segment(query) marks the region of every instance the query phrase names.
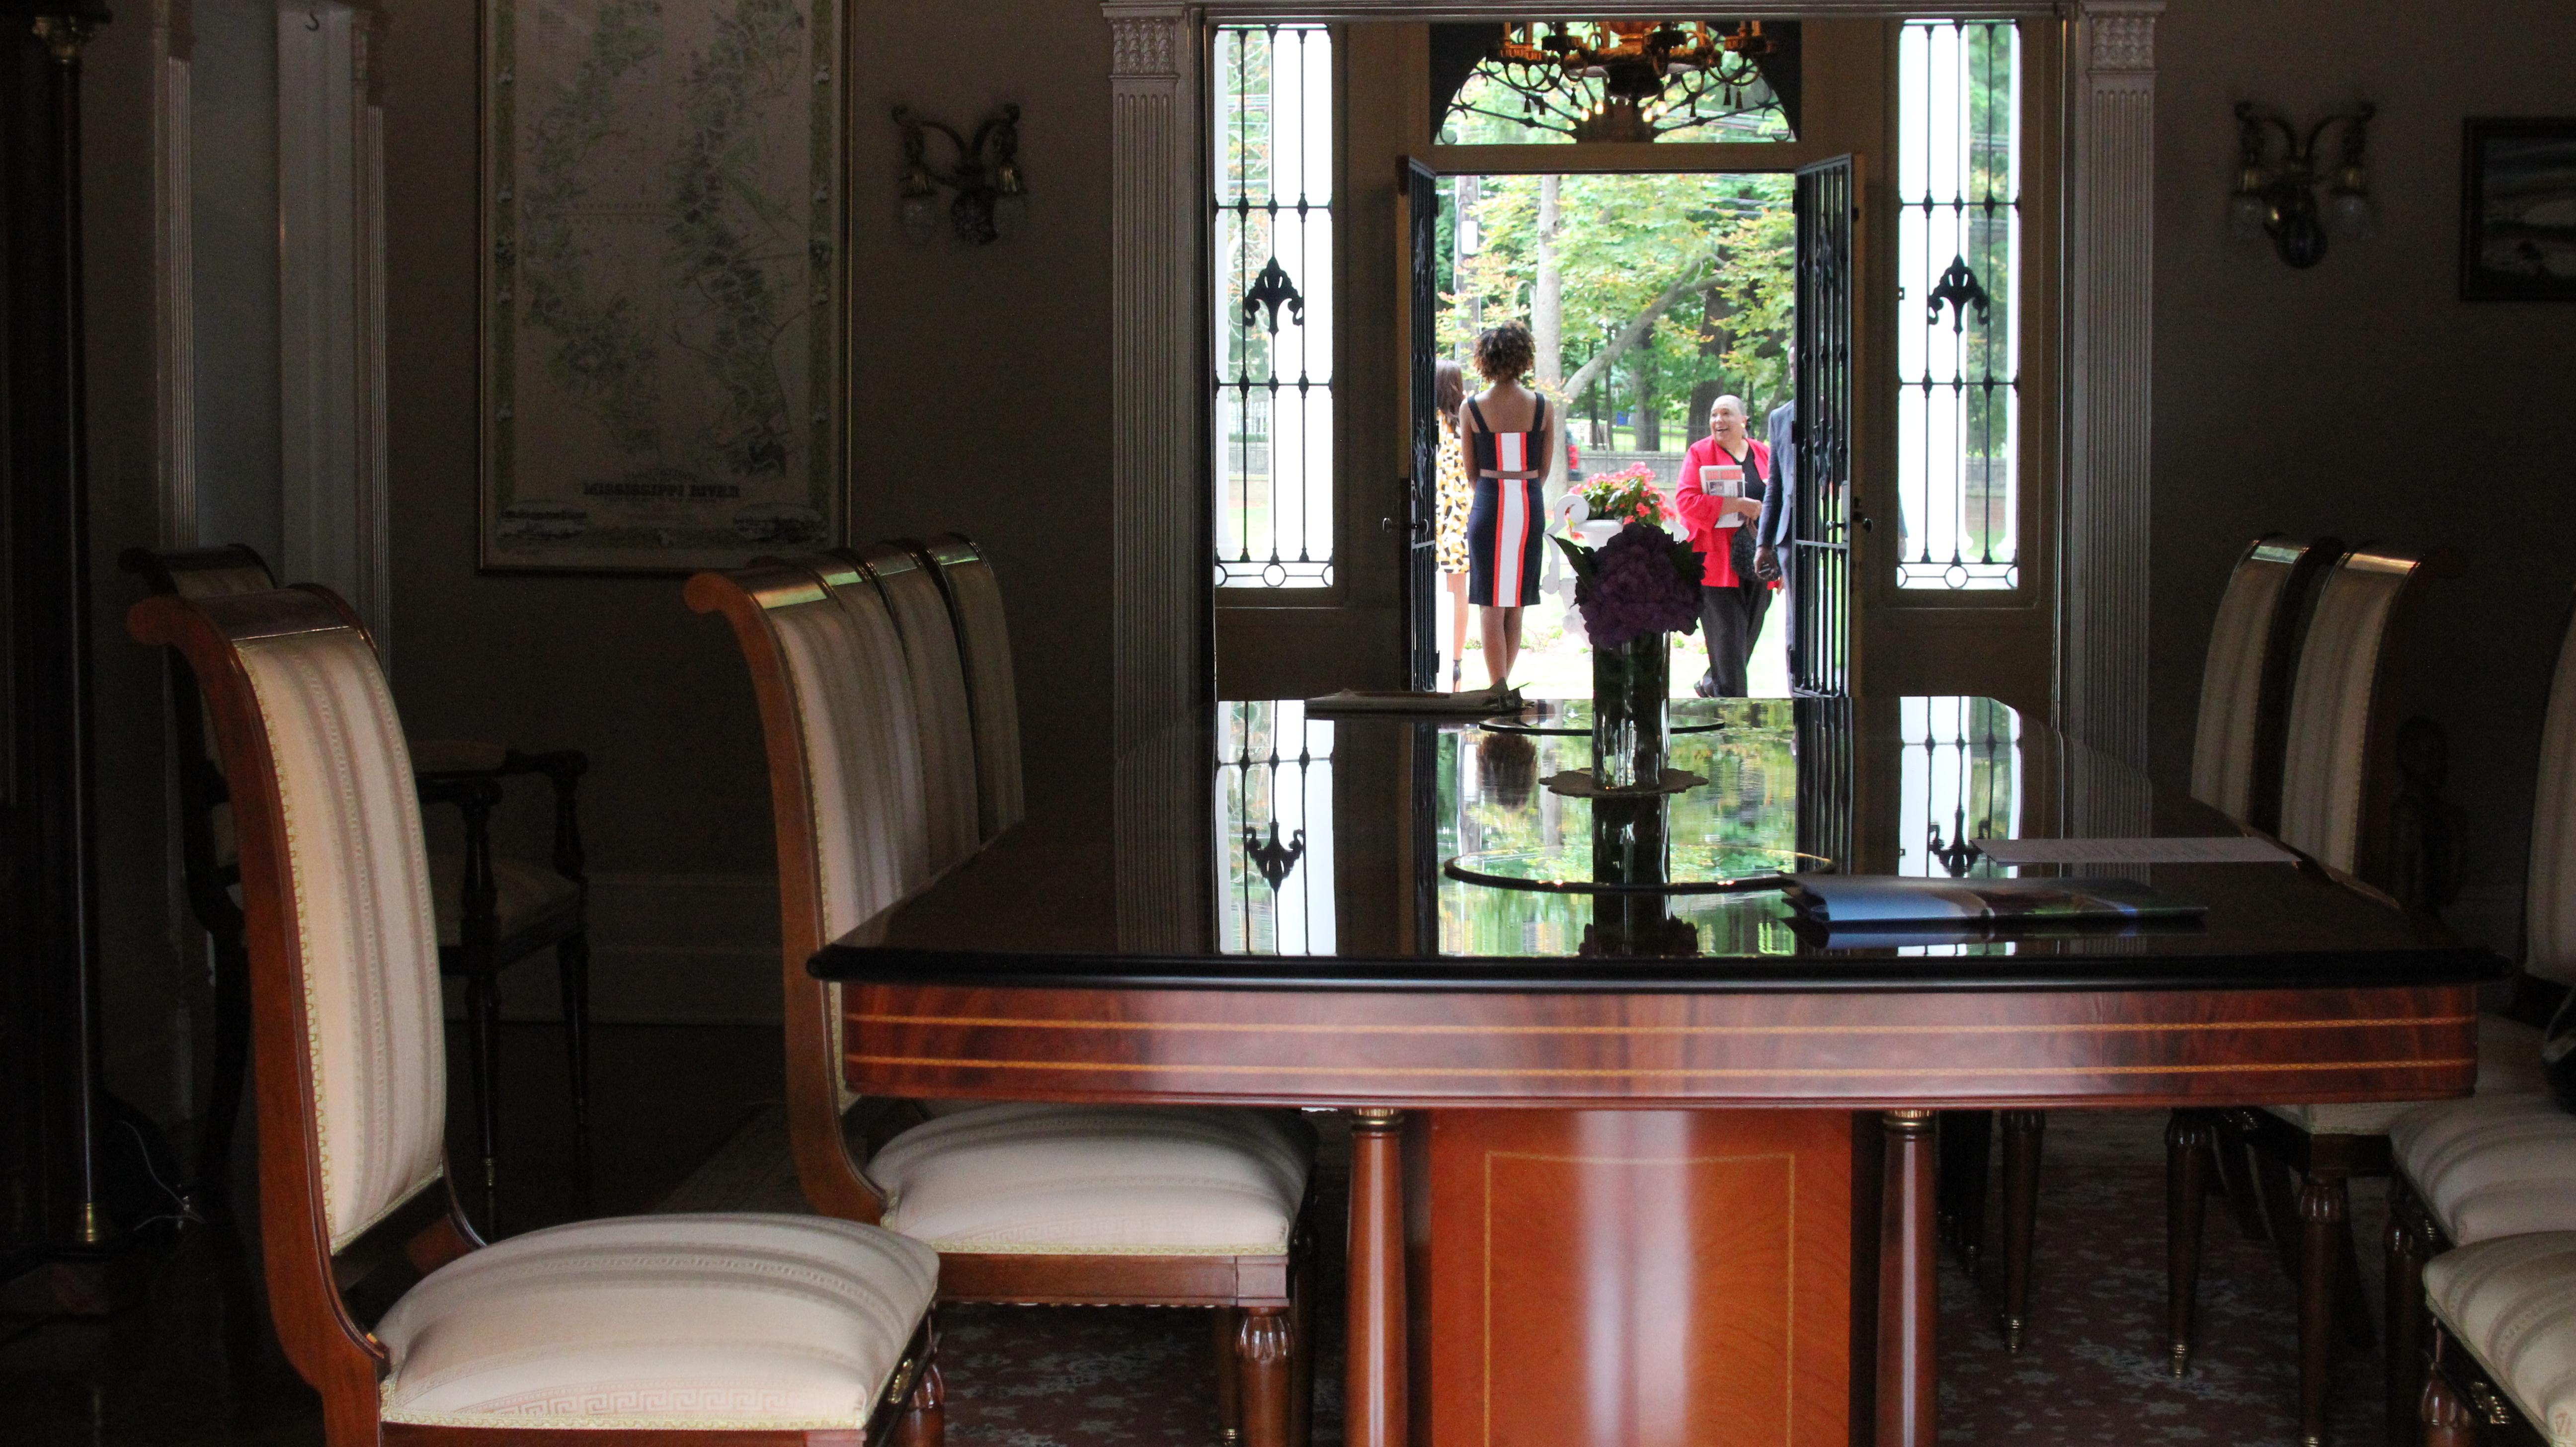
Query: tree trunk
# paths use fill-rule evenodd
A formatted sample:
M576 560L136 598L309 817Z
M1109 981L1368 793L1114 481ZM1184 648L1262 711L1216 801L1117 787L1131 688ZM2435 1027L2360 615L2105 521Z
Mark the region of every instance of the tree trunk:
M1654 360L1644 353L1641 342L1636 368L1636 389L1632 424L1635 450L1642 452L1662 451L1661 431Z
M1531 305L1531 325L1536 351L1535 375L1539 383L1551 389L1559 388L1564 380L1562 360L1562 278L1555 245L1560 223L1559 198L1560 177L1549 175L1540 177L1536 240L1536 266Z
M1704 359L1721 359L1732 344L1731 329L1727 324L1732 308L1718 287L1712 286L1704 293L1700 353ZM1686 422L1688 439L1694 440L1706 434L1709 414L1717 397L1727 393L1727 382L1722 376L1702 380L1694 386Z

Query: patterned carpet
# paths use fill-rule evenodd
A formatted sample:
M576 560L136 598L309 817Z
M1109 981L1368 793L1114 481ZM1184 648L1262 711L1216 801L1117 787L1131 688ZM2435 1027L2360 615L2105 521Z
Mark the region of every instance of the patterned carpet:
M1946 1261L1942 1286L1942 1439L1944 1443L2223 1447L2288 1447L2296 1441L2295 1297L2270 1245L2245 1241L2222 1202L2212 1201L2200 1299L2200 1345L2192 1376L2179 1382L2166 1371L2162 1334L2164 1274L2162 1114L2057 1112L2049 1118L2029 1341L2020 1355L2006 1354L1992 1320L1999 1283L1990 1240L1984 1290ZM942 1312L950 1447L1209 1447L1216 1439L1210 1318L1200 1312L1117 1309L950 1307ZM782 1118L761 1116L665 1203L664 1209L802 1209L787 1160ZM2352 1447L2379 1439L2381 1388L2377 1353L2339 1348L2332 1441ZM1339 1294L1329 1287L1319 1303L1317 1442L1339 1442ZM2354 1225L2375 1320L2383 1195L2375 1181L2354 1189ZM1339 1220L1321 1223L1326 1242L1339 1240ZM1326 1170L1338 1170L1338 1153L1328 1140ZM1989 1205L1989 1227L2000 1231L2000 1205Z

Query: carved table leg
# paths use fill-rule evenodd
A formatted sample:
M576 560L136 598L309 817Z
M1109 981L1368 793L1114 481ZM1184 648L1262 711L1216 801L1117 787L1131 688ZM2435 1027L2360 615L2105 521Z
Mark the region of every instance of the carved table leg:
M1354 1111L1347 1275L1348 1313L1344 1440L1352 1447L1405 1447L1408 1431L1406 1278L1400 1112L1383 1108Z
M1921 1109L1886 1112L1878 1315L1877 1447L1932 1447L1937 1439L1937 1243L1935 1233L1935 1151L1932 1113Z
M2425 1382L2422 1329L2424 1314L2422 1275L2427 1246L2413 1196L2402 1175L2392 1177L2385 1248L2385 1318L2388 1368L2386 1376L2387 1441L2390 1447L2414 1447L2419 1440L2417 1408Z
M2171 1370L2176 1377L2187 1374L2205 1217L2206 1195L2206 1167L2212 1156L2213 1129L2209 1117L2198 1110L2174 1110L2167 1129L2168 1331Z
M2300 1424L2302 1447L2321 1447L2325 1439L2335 1296L2348 1222L2348 1184L2344 1172L2315 1168L2307 1173L2297 1196L2296 1209L2300 1229L2299 1258Z
M1293 1411L1290 1399L1293 1346L1291 1323L1286 1308L1260 1307L1243 1309L1235 1345L1245 1437L1248 1447L1290 1447Z
M2030 1272L2034 1243L2045 1114L2035 1110L2004 1111L2002 1126L2005 1149L2003 1192L2006 1230L2005 1305L2000 1324L2008 1352L2020 1351L2029 1314Z

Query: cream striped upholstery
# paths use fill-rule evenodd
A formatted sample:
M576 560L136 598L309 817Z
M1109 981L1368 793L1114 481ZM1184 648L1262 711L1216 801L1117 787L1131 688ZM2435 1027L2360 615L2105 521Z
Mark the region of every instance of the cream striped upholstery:
M674 1215L590 1221L528 1233L476 1251L431 1274L396 1304L375 1330L391 1356L381 1393L382 1421L436 1426L502 1428L858 1431L886 1396L909 1340L936 1293L937 1257L928 1247L880 1229L808 1215Z
M1024 815L1021 743L1013 662L1002 592L992 568L962 540L933 539L932 550L948 588L963 642L977 751L981 837L989 840L1021 821Z
M2576 987L2576 625L2569 626L2557 661L2541 743L2527 891L2524 967L2531 974Z
M2330 866L2349 871L2359 864L2373 707L2383 646L2395 606L2418 565L2415 559L2390 550L2355 549L2326 574L2301 652L2289 717L2280 838Z
M981 843L976 778L975 740L957 636L937 583L909 552L882 543L864 550L859 556L881 589L903 647L910 674L920 731L932 871L943 871L973 854Z
M2479 1069L2474 1088L2477 1098L2527 1096L2544 1088L2539 1061L2541 1031L2495 1013L2479 1016ZM2471 1103L2465 1102L2348 1102L2317 1105L2274 1105L2265 1109L2315 1135L2377 1135L2390 1133L2393 1126L2414 1112L2438 1111Z
M2388 1132L2396 1165L2450 1242L2459 1245L2538 1230L2576 1230L2576 1116L2561 1110L2544 1093L2499 1093L2419 1108L2398 1120ZM2530 1047L2537 1072L2536 1042Z
M274 590L278 585L264 567L246 565L236 567L174 570L170 575L179 596L192 600L223 596L238 596Z
M2428 1305L2518 1409L2556 1447L2576 1447L2576 1230L2510 1236L2446 1252L2428 1263L2423 1275Z
M336 1251L441 1175L444 1155L445 1064L435 930L419 809L403 733L374 654L361 634L346 627L245 640L238 645L276 766L288 852L296 937L302 959L322 1190L330 1244Z
M2192 762L2191 795L2239 822L2253 820L2264 682L2271 663L2270 649L2281 610L2299 605L2289 588L2307 546L2301 543L2258 541L2234 567L2212 628L2201 691Z

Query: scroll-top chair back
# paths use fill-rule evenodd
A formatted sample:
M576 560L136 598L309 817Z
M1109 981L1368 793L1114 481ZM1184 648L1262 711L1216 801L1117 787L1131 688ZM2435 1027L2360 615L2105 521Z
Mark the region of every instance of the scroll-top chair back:
M962 652L977 751L981 836L988 841L1022 820L1025 810L1015 677L1002 593L994 571L971 540L953 533L928 539L923 551L937 565Z
M2300 656L2289 713L2279 838L2327 864L2377 882L2385 877L2386 806L2394 778L2384 765L2386 724L2379 703L2383 654L2390 628L2425 570L2420 556L2397 549L2365 544L2346 553L2322 579Z
M899 546L883 543L835 554L853 563L876 583L902 642L919 722L932 867L943 870L973 854L981 843L974 725L957 631L937 579L914 554Z
M2571 613L2557 660L2542 734L2527 887L2525 972L2562 985L2576 986L2576 613Z
M2192 762L2191 794L2237 820L2272 833L2279 829L2283 756L2303 605L2316 575L2342 552L2340 543L2330 538L2306 542L2274 534L2255 539L2233 569L2213 626L2205 663Z
M897 629L879 590L855 566L836 557L775 561L732 573L699 573L686 586L690 607L727 616L751 673L768 756L781 891L782 974L787 1008L787 1102L800 1179L819 1210L874 1221L881 1207L841 1142L839 1119L852 1102L839 1068L841 1019L837 988L814 980L804 966L813 953L923 886L935 875L914 686Z

